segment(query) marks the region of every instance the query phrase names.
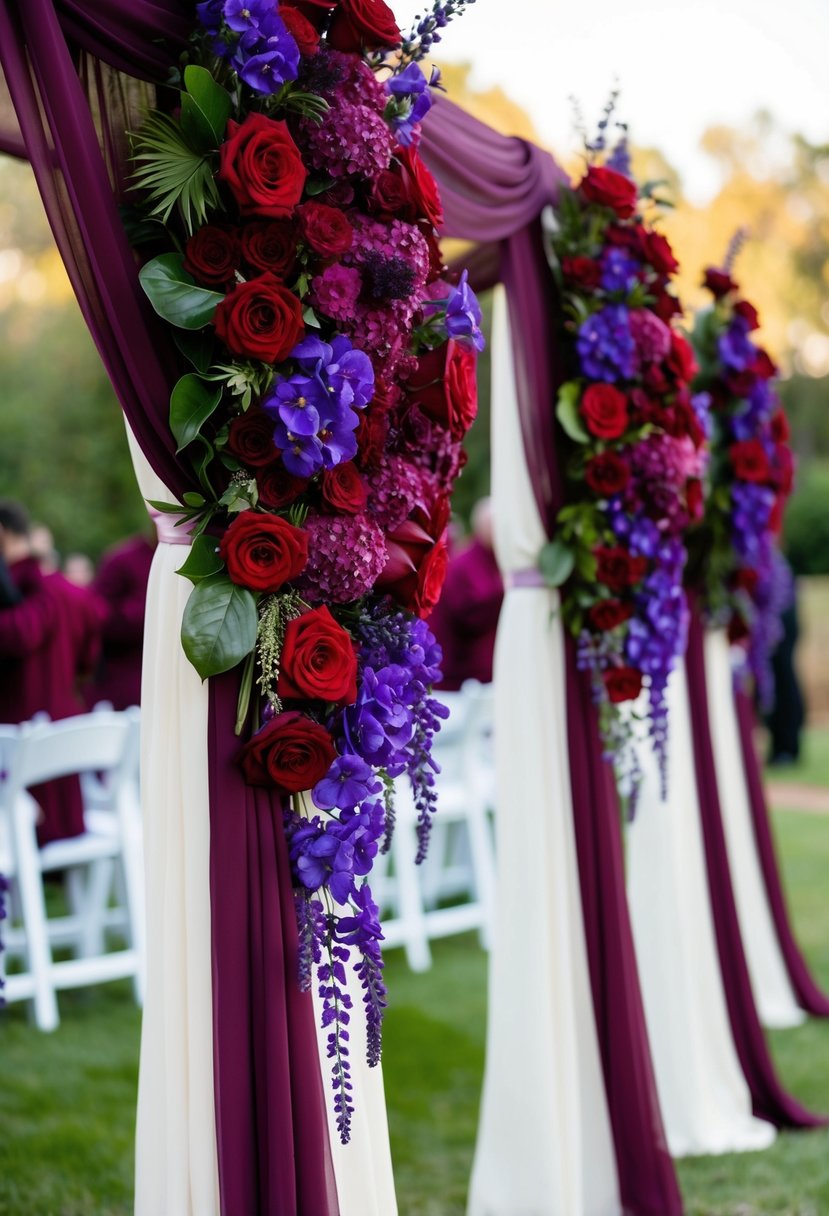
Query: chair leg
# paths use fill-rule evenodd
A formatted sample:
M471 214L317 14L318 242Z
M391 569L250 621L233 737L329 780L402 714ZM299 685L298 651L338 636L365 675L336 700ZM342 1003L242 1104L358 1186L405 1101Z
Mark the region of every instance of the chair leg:
M26 951L34 985L34 1020L39 1029L47 1032L56 1029L59 1024L58 1006L51 976L52 958L48 937L47 924L42 878L36 859L37 853L33 824L23 824L21 814L18 819L20 837L25 833L28 838L25 847L19 849L17 878L23 922L26 936Z
M409 821L397 823L392 845L399 899L399 914L404 926L407 962L413 972L423 972L431 969L432 961L420 882L419 868L415 864L416 849L414 825Z
M105 930L105 918L112 886L113 872L113 862L106 857L87 866L87 878L81 906L82 928L79 948L81 956L88 958L100 956L104 952Z

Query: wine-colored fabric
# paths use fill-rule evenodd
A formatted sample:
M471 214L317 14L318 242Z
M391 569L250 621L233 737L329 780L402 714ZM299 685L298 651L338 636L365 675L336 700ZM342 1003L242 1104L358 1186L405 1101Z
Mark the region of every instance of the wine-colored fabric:
M741 937L729 866L710 731L704 658L703 627L699 613L692 609L686 660L694 755L711 903L713 908L716 937L731 1027L738 1054L751 1094L754 1113L781 1127L807 1127L821 1125L826 1121L808 1111L784 1090L776 1074L757 1012Z
M766 890L776 931L788 974L799 1005L807 1012L815 1016L829 1017L829 997L817 985L797 944L786 902L772 831L759 762L753 739L755 716L751 699L739 688L735 694L742 755L745 771L752 817L752 822Z
M588 684L576 668L573 646L568 646L568 734L576 839L592 991L624 1208L632 1216L671 1216L682 1211L682 1201L664 1137L647 1036L624 885L618 801L608 764L604 761ZM556 298L542 243L542 213L552 203L565 176L549 155L525 141L502 137L442 98L424 123L422 155L440 183L447 234L489 244L500 241L500 272L507 294L513 340L517 392L525 452L535 499L549 536L563 499L563 474L553 428L555 390L562 378L555 341ZM478 284L492 274L493 258L488 250L479 260Z
M85 690L85 700L89 709L102 700L111 703L116 711L140 704L145 609L148 583L155 545L143 534L128 539L103 555L97 569L93 589L107 607L103 628L103 650L94 678Z
M193 486L191 474L177 458L167 419L170 389L183 368L169 332L153 313L138 283L137 263L119 217L117 191L124 169L118 110L129 90L101 64L140 78L163 82L192 21L192 6L183 0L26 0L25 4L0 3L0 62L18 126L5 122L0 149L19 154L22 144L34 171L52 230L86 321L138 443L161 480L177 497ZM224 1215L333 1216L337 1209L311 999L298 993L291 969L297 945L290 881L284 858L279 799L251 793L227 769L227 749L235 745L232 714L225 713L228 681L221 682L210 701L211 789L211 899L214 942L213 992L216 1018L216 1116ZM92 98L102 130L98 133L88 95Z

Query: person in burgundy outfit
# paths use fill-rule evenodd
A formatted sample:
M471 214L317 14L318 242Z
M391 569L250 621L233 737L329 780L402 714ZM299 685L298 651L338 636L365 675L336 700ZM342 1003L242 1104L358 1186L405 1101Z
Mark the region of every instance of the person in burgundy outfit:
M43 574L37 556L32 552L29 520L25 509L15 502L0 501L0 552L7 564L9 575L21 598L17 603L0 606L0 722L21 723L42 712L56 721L85 711L79 689L82 681L90 675L99 653L102 612L94 596L70 584L58 572ZM81 792L77 778L61 778L31 790L41 809L37 836L42 846L50 841L81 834L84 829Z
M471 543L450 559L443 591L429 622L430 626L443 650L443 677L439 687L448 690L458 690L465 680L473 678L484 683L492 682L495 637L504 592L502 579L493 550L493 525L490 499L486 498L477 502L472 515L473 537Z
M100 701L110 702L117 711L140 703L141 676L146 593L155 544L143 535L137 535L126 540L103 555L92 588L107 606L103 632L103 654L96 676L87 693L87 704L91 706Z

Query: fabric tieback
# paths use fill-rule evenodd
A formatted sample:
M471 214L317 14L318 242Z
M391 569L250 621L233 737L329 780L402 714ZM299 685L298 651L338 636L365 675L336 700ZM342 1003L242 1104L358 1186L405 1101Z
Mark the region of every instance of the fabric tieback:
M190 545L192 541L191 528L183 524L184 515L177 513L165 513L149 507L149 512L155 526L159 544L184 545Z
M504 574L504 583L507 590L523 588L546 588L547 585L540 571L536 568L529 568L517 571L509 571Z

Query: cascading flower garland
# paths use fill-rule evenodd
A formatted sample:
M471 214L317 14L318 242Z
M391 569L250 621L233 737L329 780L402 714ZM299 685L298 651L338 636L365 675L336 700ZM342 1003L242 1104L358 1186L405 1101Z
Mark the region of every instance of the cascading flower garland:
M353 1106L348 1040L351 1003L344 970L351 959L363 992L370 1065L380 1060L384 991L378 910L367 881L379 849L388 849L394 824L394 779L405 773L413 785L422 858L435 805L432 738L446 712L429 691L439 675L440 652L424 620L439 596L446 565L450 489L463 464L461 441L476 413L475 362L483 343L480 310L464 274L456 284L446 277L436 233L442 218L437 186L418 155L419 123L432 102L419 59L463 2L439 0L405 40L384 0L204 0L182 69L177 109L151 113L133 139L137 203L123 214L134 245L151 247L140 280L155 310L175 328L176 343L190 367L172 389L170 426L200 485L175 509L193 544L180 573L194 583L181 628L185 653L203 678L240 666L239 762L246 781L286 795L285 826L296 893L302 986L320 985L338 1131L347 1143Z
M790 573L777 548L784 505L793 485L793 458L789 444L789 425L775 387L779 368L751 335L759 326L757 311L741 294L728 259L724 268L709 267L704 273L704 285L713 298L711 307L697 314L691 338L700 367L694 384L711 398L711 438L710 487L703 517L689 536L689 583L697 590L707 622L727 628L730 640L746 647L746 670L753 677L760 704L768 708L774 696L770 656L781 634L780 614L791 594Z
M670 323L682 310L669 285L678 266L667 239L642 219L643 196L628 175L624 138L604 165L597 163L596 146L588 144L588 169L576 187L562 190L549 243L551 264L562 300L561 350L566 370L555 413L571 443L567 463L567 501L558 514L555 534L540 556L539 567L548 585L562 587L562 620L578 641L579 665L591 673L603 741L632 814L640 778L635 745L635 721L628 704L647 688L649 729L664 779L667 720L665 689L676 658L683 651L686 619L682 585L685 529L702 513L701 479L705 463L707 397L689 389L696 369L690 344Z

